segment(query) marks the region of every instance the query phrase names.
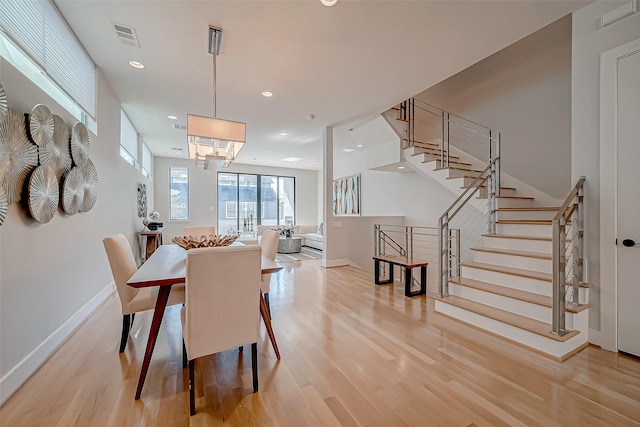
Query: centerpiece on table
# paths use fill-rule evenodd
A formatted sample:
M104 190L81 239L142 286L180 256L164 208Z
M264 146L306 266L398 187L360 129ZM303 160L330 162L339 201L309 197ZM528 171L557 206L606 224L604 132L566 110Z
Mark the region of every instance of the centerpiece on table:
M280 232L281 235L287 238L289 238L293 236L294 232L294 227L292 224L283 227Z
M186 250L195 248L228 246L234 242L239 237L236 235L216 235L212 234L210 235L202 235L199 237L191 236L173 237L171 241Z

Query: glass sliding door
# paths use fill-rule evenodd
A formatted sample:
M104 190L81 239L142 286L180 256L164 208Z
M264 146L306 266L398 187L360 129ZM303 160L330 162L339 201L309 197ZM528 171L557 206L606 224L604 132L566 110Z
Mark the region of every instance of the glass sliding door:
M218 173L218 234L236 234L238 231L238 175L231 173Z
M257 175L239 174L239 199L238 222L237 230L241 232L250 234L256 231L257 221L257 203L258 199L257 184Z
M248 236L254 236L257 231L257 225L269 225L273 226L295 224L295 177L287 177L264 175L230 173L218 172L218 229L221 234L238 234Z
M286 225L295 224L295 179L291 177L279 177L278 195L279 209L279 225Z
M261 176L261 201L260 206L261 210L260 215L260 223L263 225L278 225L278 177L274 176Z

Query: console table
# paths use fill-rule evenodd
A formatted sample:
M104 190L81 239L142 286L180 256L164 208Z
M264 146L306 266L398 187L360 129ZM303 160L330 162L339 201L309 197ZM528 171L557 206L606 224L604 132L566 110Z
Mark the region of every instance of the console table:
M149 258L158 247L163 244L162 239L162 233L165 227L161 227L156 230L144 230L138 233L140 236L144 236L146 240L146 247L145 260L149 259Z
M427 262L399 256L378 255L373 257L374 261L374 281L376 285L393 283L394 279L394 264L405 268L405 296L409 297L426 294L427 276ZM420 289L416 291L412 291L412 269L420 266ZM380 262L386 262L389 266L389 277L385 280L380 280Z

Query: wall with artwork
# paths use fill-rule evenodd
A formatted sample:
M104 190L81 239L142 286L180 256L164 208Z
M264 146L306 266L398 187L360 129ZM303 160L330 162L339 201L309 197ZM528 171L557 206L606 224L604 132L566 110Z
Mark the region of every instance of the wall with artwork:
M99 77L98 98L97 135L89 131L86 135L91 143L88 157L94 166L99 183L99 194L92 208L83 213L81 203L77 214L71 215L58 205L47 223L39 223L30 212L28 203L16 202L8 204L4 220L0 228L0 351L0 402L4 401L89 314L113 292L113 280L102 242L105 236L117 233L125 233L139 259L140 249L137 233L143 226L137 215L137 183L142 182L150 189L151 182L119 156L120 103L105 79ZM30 113L37 104L46 105L52 114L60 117L71 133L77 120L6 61L0 59L0 80L5 90L9 107L22 114ZM153 207L153 194L148 194L147 205ZM114 329L119 331L120 324L113 324Z

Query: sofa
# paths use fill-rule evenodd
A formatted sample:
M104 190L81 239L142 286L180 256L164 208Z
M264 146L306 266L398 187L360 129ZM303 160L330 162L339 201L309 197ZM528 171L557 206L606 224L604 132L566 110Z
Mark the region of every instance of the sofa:
M314 248L319 250L323 250L323 242L322 225L318 227L314 225L293 225L293 237L300 237L302 240L302 245ZM257 225L257 235L259 240L264 230L269 229L279 231L289 227L281 226Z

